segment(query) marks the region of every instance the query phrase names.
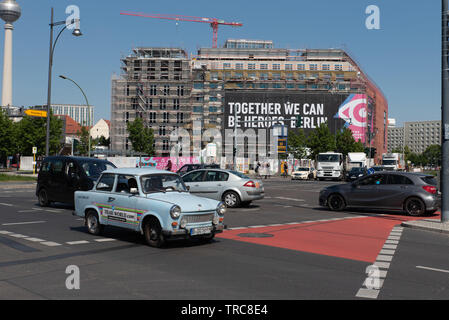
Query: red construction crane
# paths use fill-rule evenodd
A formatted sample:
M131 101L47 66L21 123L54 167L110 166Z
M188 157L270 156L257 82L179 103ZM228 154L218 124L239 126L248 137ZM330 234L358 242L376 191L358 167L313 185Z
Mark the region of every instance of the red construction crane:
M210 24L210 25L213 30L213 48L217 48L218 34L218 25L227 25L229 26L240 27L244 25L242 23L234 22L225 22L224 20L213 18L195 17L191 16L179 15L172 15L152 14L148 14L129 12L121 12L120 15L136 16L140 17L162 19L178 21L185 21L206 23Z

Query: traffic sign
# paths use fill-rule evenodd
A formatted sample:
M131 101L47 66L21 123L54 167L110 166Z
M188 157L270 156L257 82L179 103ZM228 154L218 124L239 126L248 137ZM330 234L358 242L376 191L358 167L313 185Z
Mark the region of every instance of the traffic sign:
M25 111L25 114L29 116L36 117L47 117L47 111L44 111L38 110L29 109Z
M375 170L372 168L370 168L367 170L368 174L374 174Z
M32 153L35 154L37 153L37 147L33 147L32 149Z

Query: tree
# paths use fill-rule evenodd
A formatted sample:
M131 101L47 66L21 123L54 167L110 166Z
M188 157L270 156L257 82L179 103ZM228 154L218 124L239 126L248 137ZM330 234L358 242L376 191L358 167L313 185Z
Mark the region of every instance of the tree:
M3 163L6 160L7 156L16 153L15 147L16 143L15 139L17 136L15 133L15 127L12 121L11 121L4 110L0 110L0 159Z
M307 140L303 129L300 129L296 131L296 132L292 130L289 132L288 139L288 145L287 143L289 153L293 154L294 158L297 159L303 159L307 156L306 147L307 147L306 142Z
M154 136L152 128L145 127L144 123L142 118L138 117L132 122L128 122L127 127L129 141L131 142L133 150L140 154L140 155L144 154L148 156L154 156L154 146L153 148L154 140Z
M426 165L437 166L441 164L441 146L439 145L430 145L422 154Z
M37 147L38 152L37 155L44 155L46 148L46 118L25 116L20 122L16 124L15 132L16 138L16 146L17 152L23 155L32 156L32 147ZM50 115L50 137L49 154L58 154L64 142L62 141L63 125L63 121L52 115Z
M89 133L89 128L85 126L81 126L81 131L77 133L80 136L79 143L77 146L76 150L80 155L84 155L85 156L89 154L89 137L90 131ZM90 150L91 152L93 149L94 143L91 143Z
M110 146L110 138L107 139L103 136L101 136L98 140L98 142L97 142L99 146L104 146L109 148Z
M337 152L342 153L345 157L351 152L364 152L364 147L360 140L356 142L353 136L353 134L351 130L345 127L342 131L337 133L336 138L336 148Z
M310 158L315 159L318 154L323 152L334 151L336 148L336 143L334 135L332 135L328 126L327 123L323 123L317 128L311 132L307 141L307 144L311 151Z

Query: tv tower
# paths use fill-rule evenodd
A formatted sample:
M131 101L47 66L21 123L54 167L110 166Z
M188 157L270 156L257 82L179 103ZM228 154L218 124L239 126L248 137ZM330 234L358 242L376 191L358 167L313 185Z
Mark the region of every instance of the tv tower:
M3 77L2 88L2 101L1 105L4 107L8 106L12 106L12 60L13 58L12 54L13 28L13 23L19 19L21 15L21 8L18 3L14 0L4 0L0 2L0 18L5 21L5 29L4 52Z

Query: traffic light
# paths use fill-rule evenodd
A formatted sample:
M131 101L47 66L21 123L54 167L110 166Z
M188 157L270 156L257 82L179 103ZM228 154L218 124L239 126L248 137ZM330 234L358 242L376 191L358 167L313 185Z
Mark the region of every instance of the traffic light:
M303 125L303 117L298 115L297 117L296 115L296 128L301 128Z
M234 146L233 151L233 155L235 158L237 151L237 150Z

